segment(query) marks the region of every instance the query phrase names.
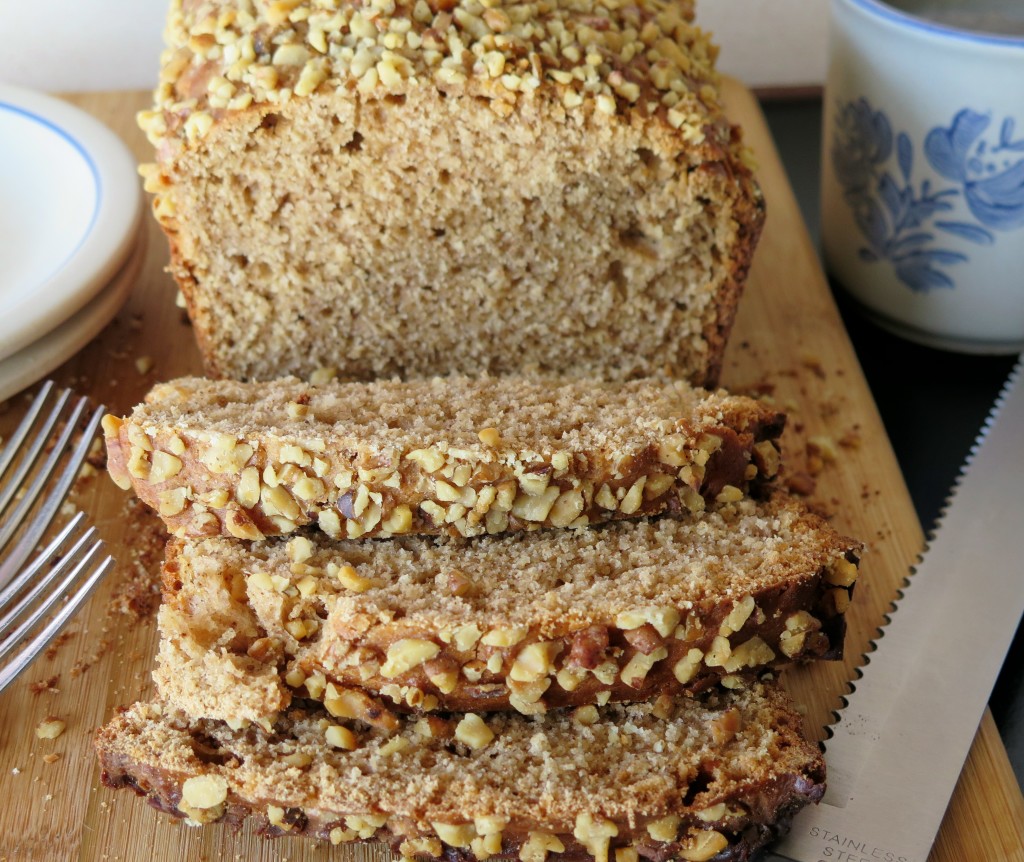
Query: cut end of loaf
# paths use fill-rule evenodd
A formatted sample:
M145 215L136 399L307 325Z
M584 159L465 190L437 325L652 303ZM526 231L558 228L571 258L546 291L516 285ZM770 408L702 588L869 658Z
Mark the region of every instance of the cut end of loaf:
M631 4L510 2L498 8L471 0L322 5L306 0L172 0L155 107L138 118L157 150L157 164L144 168L157 217L170 238L173 272L182 289L209 374L259 380L331 367L346 378L540 370L622 379L665 372L705 385L716 383L736 306L763 220L763 203L737 135L722 111L713 43L693 21L693 2L642 0Z
M569 111L540 93L520 99L507 116L497 116L492 100L420 87L399 96L368 100L315 95L282 108L255 108L226 119L202 141L162 167L168 184L157 210L171 239L173 270L183 290L208 369L215 375L265 380L287 372L306 377L324 366L350 378L539 370L621 379L666 372L706 385L716 382L733 313L762 219L750 176L725 151L708 143L692 152L682 147L676 132L652 121Z

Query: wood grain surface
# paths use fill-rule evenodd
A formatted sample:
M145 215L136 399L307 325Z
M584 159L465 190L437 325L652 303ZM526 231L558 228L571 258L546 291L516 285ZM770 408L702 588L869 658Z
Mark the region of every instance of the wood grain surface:
M91 735L120 706L151 694L149 674L156 641L152 610L147 610L160 561L153 524L133 510L129 498L101 474L81 485L76 497L110 545L120 565L69 629L70 635L51 657L41 658L0 700L0 860L270 860L383 859L387 854L375 848L334 848L322 843L259 839L247 826L236 834L219 825L195 830L156 812L126 790L115 793L101 787ZM910 566L923 545L922 531L880 419L821 272L814 251L755 99L737 83L727 84L727 102L758 157L769 217L727 356L723 384L736 390L769 393L791 416L784 440L789 474L804 473L810 500L831 514L837 527L869 545L851 612L846 661L789 671L788 685L806 708L809 729L819 739ZM168 247L152 219L147 217L148 249L143 271L125 308L98 339L53 375L119 412L127 412L156 381L202 370L187 323L175 303L175 286L164 272ZM1024 803L990 715L986 713L931 857L932 862L1024 862ZM119 93L68 97L116 130L142 161L150 158L149 146L134 126L134 113L149 104L146 93ZM33 729L48 714L65 719L67 731L56 740L37 740ZM0 412L0 434L8 433L24 411L28 395L18 395ZM135 359L150 356L153 369L140 374Z

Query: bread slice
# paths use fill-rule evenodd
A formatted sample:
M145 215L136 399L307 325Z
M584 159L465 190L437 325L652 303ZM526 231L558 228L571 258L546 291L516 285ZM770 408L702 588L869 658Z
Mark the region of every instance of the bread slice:
M412 537L375 542L335 541L313 534L251 544L220 537L169 543L159 619L161 642L155 678L162 699L196 718L264 720L287 707L294 696L321 699L333 714L367 715L385 705L398 709L544 712L548 708L651 698L662 692L697 691L725 678L802 659L839 657L842 652L845 612L857 571L858 546L795 501L776 498L769 502L730 504L696 518L618 522L587 530L550 530L465 540Z
M331 536L352 538L416 533L470 536L546 526L566 527L680 509L700 511L707 501L738 499L776 474L780 462L776 442L785 417L759 400L695 389L682 382L643 380L616 383L536 377L482 378L453 377L406 382L308 384L293 378L254 384L186 378L156 386L127 419L105 418L109 473L122 488L131 485L145 502L157 509L175 536L222 534L253 540L316 523Z
M545 859L635 862L639 859L745 860L784 829L792 813L824 792L824 764L818 749L803 738L800 718L781 689L758 683L745 690L706 693L700 700L660 698L656 703L554 712L540 719L509 714L408 719L391 732L337 719L316 708L294 708L267 730L255 725L235 730L218 721L193 721L158 704L138 704L120 713L97 734L96 743L106 786L131 788L157 808L194 823L236 823L251 815L262 834L318 836L335 844L373 839L386 841L405 858L474 860L497 856L539 862Z
M577 368L593 376L623 379L664 372L713 384L765 213L739 135L724 116L710 37L694 25L692 0L521 2L499 9L471 0L321 3L317 0L171 0L156 104L139 118L155 148L155 163L144 167L155 214L170 241L171 262L210 375L265 380L329 366L352 378Z

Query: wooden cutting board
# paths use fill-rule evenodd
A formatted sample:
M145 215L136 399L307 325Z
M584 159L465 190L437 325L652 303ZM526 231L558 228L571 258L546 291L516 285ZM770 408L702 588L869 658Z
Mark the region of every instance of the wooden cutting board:
M266 842L245 828L236 835L221 826L194 830L155 812L125 790L116 794L101 787L90 735L118 706L151 695L149 676L156 640L150 601L159 558L152 529L139 529L137 517L128 517L128 498L101 474L85 482L77 497L111 547L120 565L72 626L68 637L51 658L42 658L0 700L0 860L164 860L384 858L382 851L285 840ZM784 444L790 472L807 473L814 486L809 498L832 514L839 529L865 541L869 548L851 612L846 661L791 671L789 685L806 709L810 728L819 739L909 567L924 544L922 531L871 396L837 312L755 98L732 81L725 88L731 112L758 156L769 217L728 353L723 385L769 394L791 414ZM152 219L147 219L148 254L134 293L122 312L97 340L53 375L122 414L128 411L156 381L201 370L190 330L175 302L176 289L165 272L167 245ZM1024 803L990 715L987 711L931 858L933 862L1024 862ZM72 96L71 100L119 132L142 161L151 158L149 146L134 126L134 112L149 105L146 93ZM34 728L48 714L65 719L67 731L55 741L36 740ZM0 415L0 433L8 433L24 411L26 399L18 395ZM135 367L142 356L154 363L148 372ZM859 856L837 856L836 861L861 862Z

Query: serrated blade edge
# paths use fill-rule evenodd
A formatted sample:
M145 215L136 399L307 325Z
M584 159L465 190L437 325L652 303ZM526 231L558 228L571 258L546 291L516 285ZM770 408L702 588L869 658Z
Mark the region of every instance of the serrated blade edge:
M776 852L803 862L843 858L864 858L886 862L926 862L995 680L1024 609L1019 536L1024 536L1024 381L1024 358L1017 363L987 419L956 482L936 528L869 654L825 745L831 787L821 805L802 811Z

